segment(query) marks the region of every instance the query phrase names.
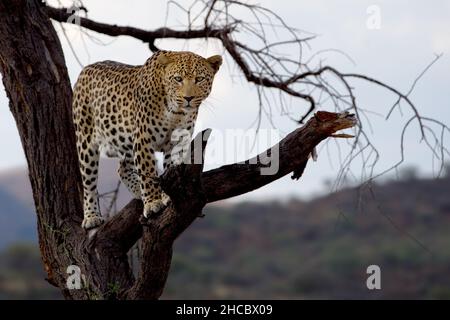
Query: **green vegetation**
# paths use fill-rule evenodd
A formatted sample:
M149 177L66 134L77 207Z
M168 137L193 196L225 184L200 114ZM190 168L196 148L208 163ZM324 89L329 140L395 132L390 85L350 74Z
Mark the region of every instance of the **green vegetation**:
M46 276L42 263L38 249L35 245L22 243L11 246L0 254L0 299L61 299L62 297L59 291L44 280Z
M294 200L284 203L273 202L263 203L243 203L231 207L209 206L204 210L206 217L198 220L177 240L171 272L163 299L230 298L264 299L275 298L309 299L313 298L412 299L450 299L450 196L450 178L435 180L422 180L409 176L402 181L388 182L381 186L373 186L374 198L367 192L362 191L360 199L355 189L348 189L308 202ZM16 245L0 253L0 298L60 298L59 292L44 281L45 276L36 246ZM374 263L381 267L381 291L371 291L366 288L366 267ZM358 202L363 202L358 210Z

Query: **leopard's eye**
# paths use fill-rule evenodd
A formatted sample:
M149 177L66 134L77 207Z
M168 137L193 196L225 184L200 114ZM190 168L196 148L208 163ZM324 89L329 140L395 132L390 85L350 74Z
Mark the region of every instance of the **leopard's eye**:
M175 78L174 76L174 80L177 82L182 82L182 78L180 76L176 76Z
M195 80L195 82L198 83L204 80L204 77L198 76L200 77L196 77Z

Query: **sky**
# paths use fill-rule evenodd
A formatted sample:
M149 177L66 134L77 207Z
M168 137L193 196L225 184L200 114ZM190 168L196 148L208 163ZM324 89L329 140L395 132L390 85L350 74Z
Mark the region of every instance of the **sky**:
M322 56L324 62L344 72L366 74L381 80L406 93L416 78L437 54L444 54L419 81L410 97L424 116L438 119L450 126L450 2L445 0L426 1L372 1L354 0L332 1L319 0L313 1L261 0L256 2L274 11L290 26L318 35L310 44L310 53L328 49L336 49L351 57L353 63L345 55L332 51ZM169 50L190 50L204 56L224 53L225 63L217 75L211 95L201 108L196 129L213 128L213 135L208 145L206 169L241 160L265 150L299 125L281 113L277 106L273 107L272 124L267 118L263 118L255 147L247 152L243 149L254 137L254 125L258 112L257 93L255 87L245 81L239 71L216 40L163 40L156 43L159 47ZM103 44L82 35L77 27L66 25L67 40L62 34L60 24L54 24L61 38L71 82L75 81L83 65L103 60L113 60L136 65L142 64L152 54L142 41L127 37L112 38L92 33ZM385 114L395 100L395 96L374 86L355 81L351 83L355 90L358 105L370 111L372 129L366 125L368 134L380 153L380 159L374 173L381 173L400 159L400 135L402 126L409 117L408 109L404 106L402 115L396 111L388 122L380 114ZM336 180L339 163L339 150L333 140L327 147L319 146L319 156L317 162L310 162L304 175L300 181L292 181L288 176L249 194L238 197L237 200L279 199L297 196L307 198L330 190L330 183ZM166 25L166 2L158 0L147 1L141 0L113 1L88 0L83 2L89 10L89 17L94 20L111 24L128 25L150 30ZM8 101L2 83L0 85L0 150L8 150L0 155L0 172L19 167L25 167L26 163L15 124L8 107ZM432 159L432 154L420 140L418 127L413 124L405 137L405 166L415 166L425 175L436 175L437 171ZM166 26L181 27L186 21L186 14L179 8L171 5ZM363 181L366 177L361 175L361 163L357 161L350 168L354 181ZM291 98L289 103L294 110L303 110L305 103ZM244 11L238 11L239 18L245 21L252 21L252 16ZM341 153L347 150L345 141L335 141L341 145ZM244 40L250 45L257 43L249 37ZM188 4L192 1L179 1L183 4ZM73 54L69 41L78 58Z

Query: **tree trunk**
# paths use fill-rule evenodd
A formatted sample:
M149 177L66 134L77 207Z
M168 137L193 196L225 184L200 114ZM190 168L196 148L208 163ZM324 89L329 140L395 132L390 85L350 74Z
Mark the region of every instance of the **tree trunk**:
M99 253L102 249L108 251L107 258L116 250L111 244L97 239L87 246L87 238L80 226L82 219L82 198L81 179L78 167L71 107L72 92L60 42L51 22L45 13L42 4L38 1L14 0L1 0L0 5L0 66L3 77L3 81L10 103L10 109L15 119L26 157L37 216L39 241L44 266L50 283L60 288L66 298L86 299L101 296L95 287L105 287L111 278L126 286L132 284L132 275L128 268L126 255L120 254L111 261L100 261L87 249L95 247ZM68 290L66 285L67 269L69 265L78 265L85 276L88 286L79 290ZM117 264L125 271L112 275ZM90 276L91 272L101 274L101 285L97 276Z
M64 267L77 263L78 259L74 255L73 239L82 236L81 229L74 227L81 222L82 206L80 176L77 165L74 131L71 118L71 102L72 92L61 46L56 33L50 21L43 12L38 1L0 1L0 67L2 72L4 85L10 101L10 109L16 122L26 156L37 216L39 240L44 266L49 275L49 281L61 288L65 288ZM71 296L66 292L65 297Z

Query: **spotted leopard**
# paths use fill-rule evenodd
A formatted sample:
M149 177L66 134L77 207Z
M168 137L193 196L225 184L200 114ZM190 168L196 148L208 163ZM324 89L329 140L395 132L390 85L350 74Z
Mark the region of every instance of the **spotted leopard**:
M106 155L120 158L118 173L121 180L136 198L142 199L144 206L143 214L147 217L168 205L170 198L161 188L158 182L158 175L156 167L155 152L164 152L164 169L173 164L170 154L174 146L172 134L177 129L185 129L192 135L200 104L210 93L214 77L222 63L222 56L215 55L206 59L190 52L159 51L149 58L143 66L133 66L111 61L99 62L88 66L83 69L74 87L73 98L73 113L76 132L76 142L84 193L84 217L82 228L91 229L99 226L105 221L99 212L97 189L99 157L101 148L105 150Z

